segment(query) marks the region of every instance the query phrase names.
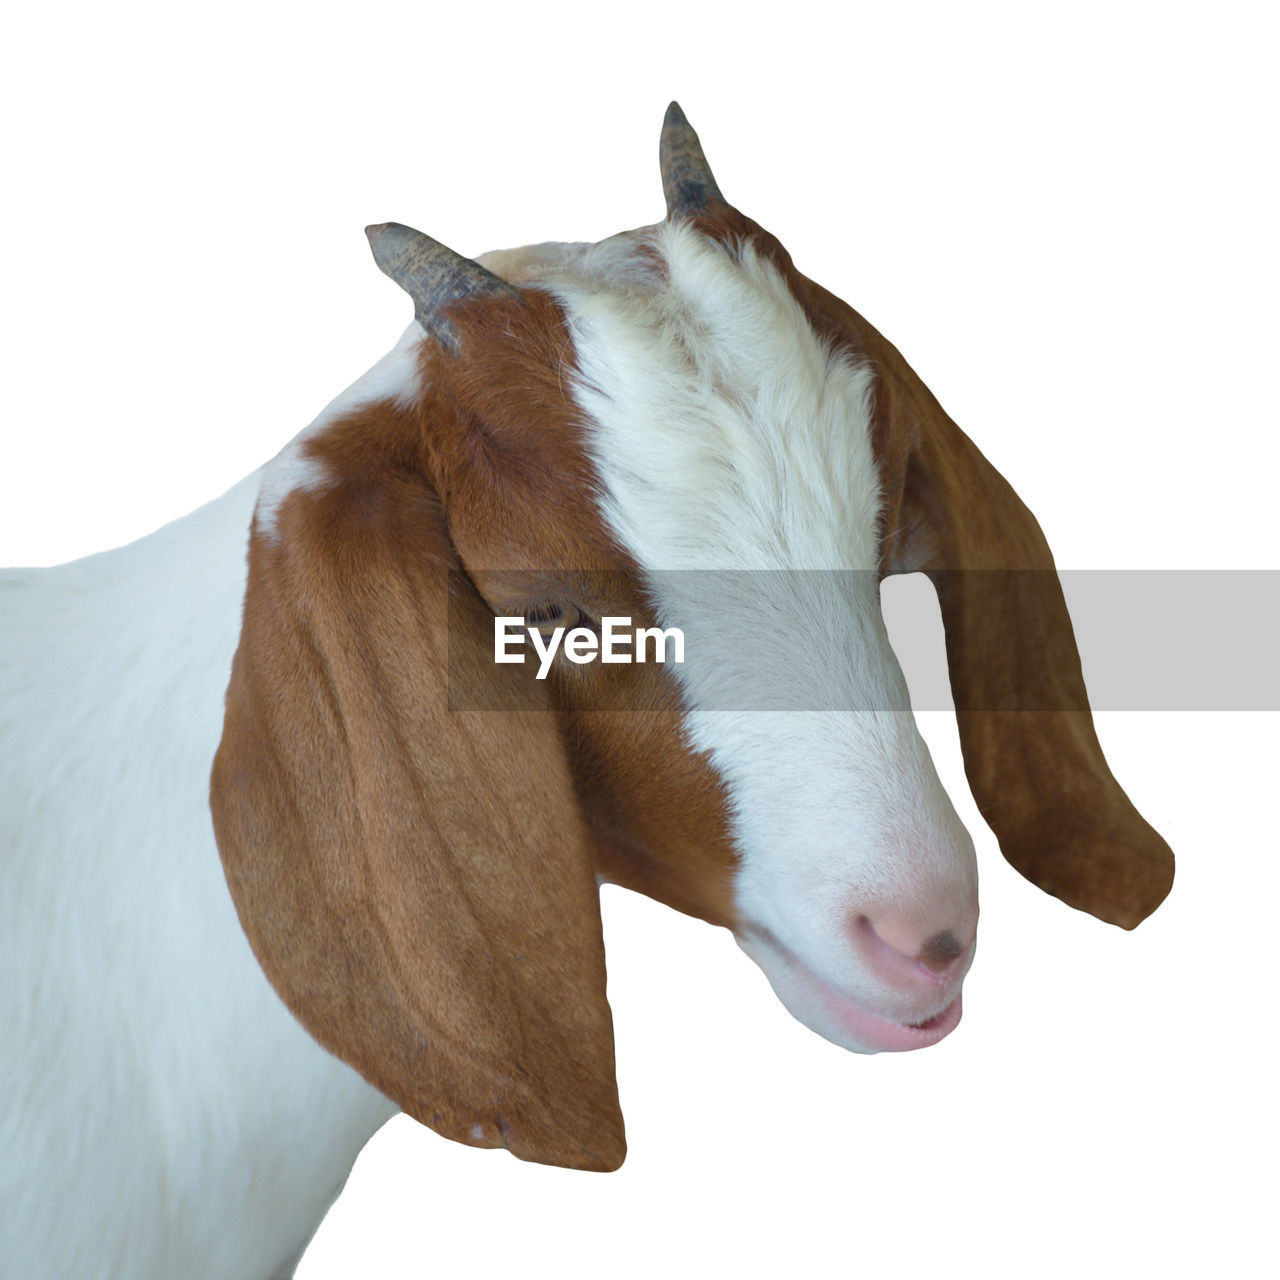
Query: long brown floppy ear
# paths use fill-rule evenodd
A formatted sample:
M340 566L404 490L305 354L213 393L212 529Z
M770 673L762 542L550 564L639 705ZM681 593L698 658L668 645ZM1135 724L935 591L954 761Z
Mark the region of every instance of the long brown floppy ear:
M273 531L255 523L241 637L227 694L225 726L212 777L212 811L226 875L246 933L269 980L310 1033L409 1113L448 1138L479 1146L505 1146L522 1159L591 1170L614 1170L624 1158L598 901L591 854L552 711L524 670L492 663L492 616L457 569L436 495L420 470L398 463L342 479L339 447L321 460L330 482L289 494L276 512ZM452 643L452 679L513 682L488 703L523 708L500 712L450 711L445 681Z
M924 571L935 585L943 617L949 668L967 776L979 808L997 836L1006 859L1038 887L1106 921L1132 929L1159 905L1171 888L1175 860L1166 843L1140 815L1114 778L1105 760L1094 728L1073 630L1049 547L1034 518L1010 486L941 408L898 352L876 334L883 403L878 430L888 492L884 571Z
M1011 487L948 416L894 346L847 304L798 273L775 241L770 243L816 327L876 369L876 402L872 434L883 490L883 573L925 572L937 591L944 623L948 664L967 776L978 805L1011 865L1043 890L1110 923L1132 929L1160 904L1171 889L1175 860L1167 844L1139 814L1109 770L1095 732L1070 619L1049 547L1035 519Z

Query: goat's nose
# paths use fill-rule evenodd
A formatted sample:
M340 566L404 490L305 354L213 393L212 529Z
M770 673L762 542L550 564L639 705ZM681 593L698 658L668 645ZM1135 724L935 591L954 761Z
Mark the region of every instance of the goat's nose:
M970 931L965 931L967 941L963 940L950 928L934 932L925 931L907 921L891 916L881 916L874 920L864 915L856 919L854 934L861 955L882 978L899 985L905 983L919 985L923 979L940 984L951 977L973 945Z

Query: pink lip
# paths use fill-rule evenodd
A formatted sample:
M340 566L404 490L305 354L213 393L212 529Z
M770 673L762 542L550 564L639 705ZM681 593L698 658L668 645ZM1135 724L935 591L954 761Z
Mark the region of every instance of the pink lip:
M956 1028L962 1016L962 998L959 994L944 1010L925 1021L915 1024L900 1024L877 1016L862 1008L817 979L812 979L818 986L825 1006L832 1018L854 1038L882 1051L896 1052L928 1047L938 1042Z
M755 938L766 943L776 960L781 960L789 972L791 980L802 992L791 991L812 1009L820 1008L825 1016L823 1020L839 1028L845 1038L869 1051L901 1052L928 1047L938 1042L956 1028L962 1016L962 998L959 994L942 1010L926 1019L913 1023L899 1023L875 1014L855 1003L835 987L824 981L766 930L757 928L751 931ZM785 1004L791 1003L779 986Z

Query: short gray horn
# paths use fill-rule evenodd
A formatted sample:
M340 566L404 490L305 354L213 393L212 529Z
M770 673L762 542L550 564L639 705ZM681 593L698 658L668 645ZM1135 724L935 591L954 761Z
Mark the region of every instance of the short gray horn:
M447 304L460 299L483 295L516 296L516 290L475 262L462 256L417 230L397 223L386 223L367 227L366 231L375 261L380 269L410 295L414 302L416 319L425 330L453 345L455 338L452 328L438 313Z
M723 199L704 154L697 135L678 104L673 101L666 112L660 140L660 163L663 187L667 205L668 218L697 214L711 202Z

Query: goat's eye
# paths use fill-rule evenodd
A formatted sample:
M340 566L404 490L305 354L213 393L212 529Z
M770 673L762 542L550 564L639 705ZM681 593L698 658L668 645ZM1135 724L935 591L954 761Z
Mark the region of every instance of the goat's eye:
M557 625L563 613L563 607L553 602L546 602L541 604L527 607L525 611L525 621L528 626Z
M570 605L549 601L527 607L524 612L526 626L546 631L562 626L568 629L578 625L582 617L580 611Z

